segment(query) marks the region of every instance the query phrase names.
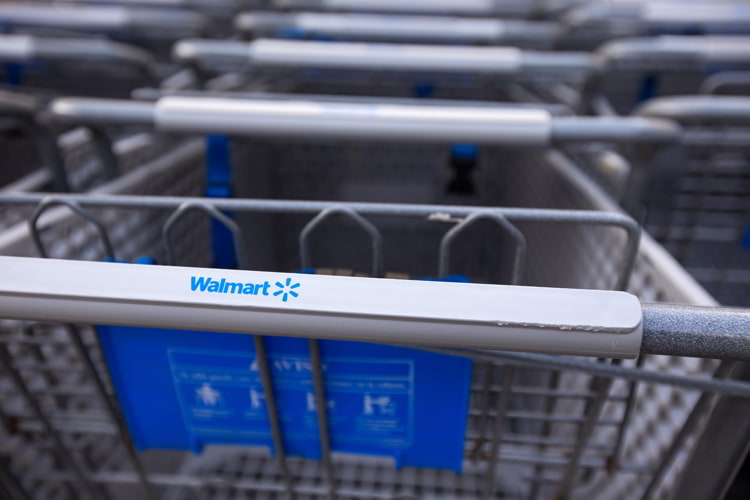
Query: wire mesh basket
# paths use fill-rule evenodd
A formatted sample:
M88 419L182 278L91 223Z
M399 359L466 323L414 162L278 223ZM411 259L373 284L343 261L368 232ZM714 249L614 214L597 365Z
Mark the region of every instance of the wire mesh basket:
M269 457L266 449L210 447L200 456L151 451L138 456L129 447L126 429L110 398L106 371L91 328L11 321L3 323L4 383L3 415L12 435L3 441L11 461L7 466L21 486L40 498L115 495L141 484L166 497L242 495L251 498L286 498L290 491L304 498L470 498L582 496L609 498L668 495L679 482L679 472L690 456L691 445L718 394L748 395L745 384L717 379L728 377L732 363L680 356L733 359L748 349L740 342L685 342L685 335L719 334L704 320L699 332L687 327L700 313L744 321L744 312L644 306L644 342L639 360L609 363L586 359L480 350L446 352L472 357L475 365L463 473L409 468L393 471L390 461L369 457L334 454L322 463L290 457L280 462ZM0 243L3 255L34 256L34 240L52 258L96 260L109 256L130 261L145 256L185 266L210 266L216 258L205 219L193 213L174 223L174 215L199 206L233 213L245 244L235 251L255 270L288 272L311 266L344 274L389 272L416 278L463 272L474 282L598 289L626 288L645 301L711 305L715 302L645 233L636 254L637 224L615 211L613 202L585 176L566 153L557 149L531 150L489 142L482 146L477 198L446 196L440 168L447 153L412 138L401 145L373 146L382 136L357 129L358 139L338 150L338 160L352 158L345 172L323 138L290 141L283 151L270 139L234 146L235 193L248 199L194 198L205 191L202 142L176 141L95 195L3 195L0 204L22 208L42 231L39 241L25 223L2 232ZM411 167L433 193L421 199L412 185L384 200L375 185L368 203L348 201L339 183L374 183L392 168L405 180ZM363 217L379 236L383 253L373 252L373 233L361 230ZM168 246L162 239L165 222L173 220ZM147 124L153 110L141 105L140 121ZM168 121L162 106L157 113L163 132ZM61 203L76 208L78 215L52 205ZM458 140L454 121L447 142ZM206 128L194 119L190 126ZM110 244L102 246L102 231Z

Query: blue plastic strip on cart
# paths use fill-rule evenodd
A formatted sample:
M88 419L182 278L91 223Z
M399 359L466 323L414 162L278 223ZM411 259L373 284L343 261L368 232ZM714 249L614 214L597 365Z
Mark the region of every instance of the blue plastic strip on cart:
M152 448L200 451L206 444L227 444L272 447L264 393L258 371L252 336L217 332L187 331L111 326L99 326L98 331L103 353L124 415L135 445L140 450ZM320 340L331 450L341 452L392 457L396 467L413 466L461 471L469 402L472 364L470 360L406 348L357 342ZM308 341L300 338L264 337L284 440L284 451L289 455L320 460L320 446ZM451 277L460 282L464 277Z
M205 196L213 198L227 198L232 197L232 184L230 138L224 135L208 135L206 139L206 183ZM237 258L235 254L231 232L217 221L211 221L212 249L214 262L213 266L217 268L230 269L237 267Z
M7 84L12 87L17 87L23 85L24 73L24 64L17 62L8 62L3 66L5 67L6 83Z

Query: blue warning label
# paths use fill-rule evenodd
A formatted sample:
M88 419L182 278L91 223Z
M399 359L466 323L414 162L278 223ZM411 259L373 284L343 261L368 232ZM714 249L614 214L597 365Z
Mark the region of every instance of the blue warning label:
M324 385L330 431L338 440L375 444L380 447L408 447L412 442L414 411L414 363L408 359L378 358L328 358L323 361ZM265 393L254 354L223 351L188 350L173 348L168 350L169 365L186 428L193 434L206 437L229 436L236 440L246 436L248 441L269 436ZM286 438L318 440L315 392L309 358L297 355L270 355L268 360L280 417Z
M105 326L98 326L100 341L126 422L136 447L141 450L154 448L188 450L198 453L207 445L238 445L263 446L274 452L267 412L267 401L256 360L254 338L249 335L197 331ZM466 359L399 347L357 342L319 340L322 365L330 448L336 452L392 457L395 467L405 466L443 468L460 471L463 460L465 427L471 382L471 362ZM284 451L289 455L320 460L321 446L311 361L308 340L288 337L263 337L276 402Z

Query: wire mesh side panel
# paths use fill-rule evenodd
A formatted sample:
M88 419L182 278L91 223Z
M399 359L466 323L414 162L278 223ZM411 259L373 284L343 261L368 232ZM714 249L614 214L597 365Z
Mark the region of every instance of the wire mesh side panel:
M0 81L5 82L15 81L11 88L39 94L53 93L59 95L119 98L128 98L133 89L153 82L142 70L131 66L99 60L86 63L81 61L71 63L71 61L61 62L40 59L26 64L12 63L0 66Z
M741 306L750 305L750 242L748 238L750 222L750 149L747 142L749 130L745 127L694 124L688 126L681 145L657 157L645 201L647 209L645 227L692 273L721 304Z
M35 141L32 133L12 120L2 119L0 123L0 147L4 153L0 159L0 188L18 180L25 175L33 171L35 166L40 166L41 161L38 154Z
M619 456L611 456L601 464L596 474L585 474L577 492L579 497L626 498L638 498L647 486L653 469L660 461L675 435L681 428L700 395L698 391L690 391L670 386L641 383L633 388L624 380L615 380L610 391L610 399L619 399L620 403L610 402L604 407L598 428L592 437L592 442L608 442L612 445L620 429L615 425L609 427L600 425L608 420L623 421L626 400L631 390L635 390L633 410L624 432ZM655 257L642 251L637 258L628 290L644 300L683 303L695 300L667 281ZM558 196L558 203L569 195L574 195L569 199L586 200L586 196L572 184L561 182L560 175L566 172L565 167L573 166L549 161L549 156L541 154L520 154L521 160L526 162L525 167L513 171L513 175L529 177L527 182L549 187L554 196ZM710 376L718 365L714 360L661 356L642 356L639 366L643 369L689 376ZM688 444L669 471L659 492L661 498L666 498L691 448ZM525 198L520 202L536 206L545 198L533 198L544 192L540 188L517 194ZM625 362L624 366L635 366L635 362ZM585 203L579 208L595 208ZM573 190L565 194L566 187Z
M125 449L118 439L116 427L104 410L103 402L98 396L85 372L82 360L71 344L70 329L62 325L7 322L0 324L2 346L10 355L13 365L3 367L0 388L4 391L2 415L7 433L2 451L11 459L11 466L35 498L77 498L82 492L60 459L60 450L33 411L33 404L39 405L65 450L93 476L132 470ZM192 154L175 158L171 165L146 165L140 169L131 167L130 174L102 187L103 192L196 196L201 194L203 174L201 148L191 147ZM142 255L165 261L166 255L161 237L161 228L168 214L156 211L126 211L115 209L94 209L90 213L104 224L119 259L134 260ZM42 237L50 257L98 260L107 257L96 229L64 208L51 208L41 219ZM201 219L195 219L179 229L182 246L178 247L178 258L194 265L209 265L210 251L203 235L208 225ZM16 255L36 255L23 222L5 232L21 234L13 244L7 243L1 253ZM93 327L78 327L87 350L103 379L108 380L106 368L98 348ZM31 392L32 399L27 398L11 381L11 370L18 375ZM97 497L108 498L111 492L103 480L95 488ZM13 207L27 218L33 207ZM116 485L117 492L127 495L127 487ZM125 155L123 163L136 160ZM143 490L134 490L133 495L141 495ZM136 148L131 151L137 156L141 151Z
M60 136L57 142L63 166L67 174L72 192L84 192L101 189L108 182L113 180L104 161L93 141L90 132L82 128L76 128ZM174 141L156 140L148 134L131 134L113 141L111 145L113 156L117 163L116 168L117 173L125 175L152 159L157 158L174 147ZM27 220L31 212L31 208L20 206L9 206L0 212L0 233ZM33 188L39 191L44 191L49 188L46 183L35 183ZM159 193L159 190L152 190L151 193ZM75 241L82 241L80 235Z

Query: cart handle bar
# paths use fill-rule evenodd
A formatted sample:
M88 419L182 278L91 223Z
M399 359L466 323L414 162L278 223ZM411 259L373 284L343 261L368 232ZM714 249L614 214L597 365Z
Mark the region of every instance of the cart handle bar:
M516 75L527 72L533 75L548 71L565 71L584 76L595 69L596 60L592 55L582 52L546 52L523 51L514 47L484 47L408 44L309 41L301 40L257 39L249 42L196 39L187 39L176 43L173 50L173 59L185 65L225 64L235 69L246 69L254 67L299 68L320 68L358 70L381 70L419 72L465 72L481 75Z
M206 16L186 10L155 8L135 8L120 6L106 6L68 5L60 4L50 5L21 2L0 4L0 24L12 29L25 28L41 28L66 30L99 34L103 32L120 34L129 36L140 35L163 37L169 33L173 33L178 37L208 35L212 29L210 22Z
M578 78L597 76L609 68L625 65L662 70L693 68L709 63L750 63L750 37L709 37L664 36L658 37L617 41L606 44L592 54L581 52L555 52L524 50L514 47L486 47L346 42L328 42L297 40L258 39L249 42L196 39L182 40L174 45L173 58L182 64L200 67L212 64L235 70L247 70L256 67L283 68L320 68L354 70L379 70L412 72L467 73L490 76L527 76L531 78L564 72Z
M297 30L306 34L319 34L373 41L433 41L489 43L497 44L508 40L551 45L559 37L560 27L558 23L544 21L504 20L489 18L458 18L446 16L408 15L338 14L312 12L286 13L253 11L241 13L234 18L234 27L237 32L254 37L273 36L281 30Z
M650 2L638 1L609 3L605 2L596 2L573 9L563 17L562 22L568 31L594 29L591 25L608 23L634 28L641 32L653 26L724 26L750 26L750 6L743 2L715 2L709 0L693 3L675 1L662 1Z
M451 0L411 0L407 2L396 0L271 0L271 4L275 9L337 11L361 11L383 13L449 14L454 15L479 16L526 17L531 15L542 4L537 0L463 0L459 1Z
M290 274L11 257L0 257L0 269L4 277L0 284L0 318L234 332L376 342L627 358L643 353L742 360L750 360L750 309L640 303L635 296L622 292L343 277L300 274Z
M637 297L623 292L344 277L288 273L277 273L11 257L0 257L0 317L65 322L232 332L346 340L625 358L632 358L639 354L643 330L643 314Z
M661 142L675 140L681 130L674 123L660 119L607 117L554 117L544 109L467 106L434 106L421 104L373 104L360 102L288 100L166 96L153 103L103 99L63 98L53 101L49 108L50 120L71 125L128 125L137 124L154 127L157 131L205 134L209 133L279 137L283 136L350 139L373 139L394 141L465 142L484 144L529 147L580 141L626 142Z

